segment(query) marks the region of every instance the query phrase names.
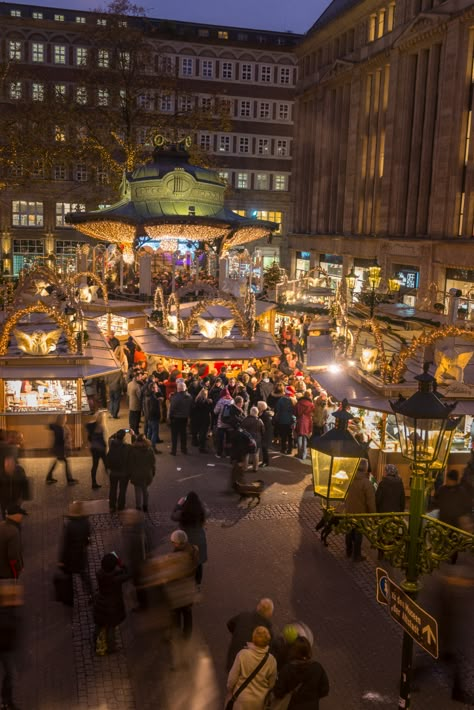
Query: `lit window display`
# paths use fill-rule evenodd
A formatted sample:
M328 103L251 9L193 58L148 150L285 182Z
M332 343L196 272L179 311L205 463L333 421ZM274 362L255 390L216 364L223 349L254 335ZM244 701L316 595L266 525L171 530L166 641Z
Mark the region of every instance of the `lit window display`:
M97 318L97 323L102 333L106 334L110 332L114 333L116 337L121 337L128 336L129 332L128 318L121 316L118 314L111 313L109 314L105 314Z
M89 406L82 387L82 400L79 407L77 400L77 380L5 380L5 412L9 413L28 412L50 412L63 411L68 412L89 411Z

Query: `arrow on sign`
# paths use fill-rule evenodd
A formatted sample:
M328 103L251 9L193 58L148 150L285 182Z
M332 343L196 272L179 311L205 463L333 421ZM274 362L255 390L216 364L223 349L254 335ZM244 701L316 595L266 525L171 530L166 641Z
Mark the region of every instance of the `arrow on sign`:
M426 640L427 644L432 644L436 645L436 641L437 641L436 637L430 625L426 625L426 626L422 628L422 636L426 636Z

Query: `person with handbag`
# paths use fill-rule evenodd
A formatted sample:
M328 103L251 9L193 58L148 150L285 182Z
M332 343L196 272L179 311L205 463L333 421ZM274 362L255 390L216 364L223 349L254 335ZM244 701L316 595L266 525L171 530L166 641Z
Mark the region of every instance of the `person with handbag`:
M227 694L225 710L263 710L267 696L275 684L277 676L277 665L275 659L268 649L271 639L270 631L265 626L258 626L253 630L252 641L247 643L247 647L238 652L228 676L227 685Z

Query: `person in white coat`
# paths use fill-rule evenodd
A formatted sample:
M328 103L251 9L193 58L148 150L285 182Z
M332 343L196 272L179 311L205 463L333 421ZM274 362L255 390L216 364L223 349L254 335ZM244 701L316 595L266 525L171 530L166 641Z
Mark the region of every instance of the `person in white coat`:
M263 710L266 697L275 684L277 676L277 664L273 655L269 654L269 646L271 638L270 633L266 627L260 625L254 629L251 642L248 642L246 648L242 649L237 655L228 676L226 704L238 692L239 688L258 666L264 657L268 654L266 661L255 676L235 700L232 710Z

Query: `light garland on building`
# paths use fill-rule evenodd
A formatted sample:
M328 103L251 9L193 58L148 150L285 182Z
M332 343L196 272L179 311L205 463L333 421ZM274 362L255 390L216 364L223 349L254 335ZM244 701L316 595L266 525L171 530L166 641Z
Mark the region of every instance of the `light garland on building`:
M2 333L0 337L0 356L4 356L7 354L10 335L13 328L19 323L21 319L34 313L43 313L47 315L56 322L65 334L70 352L74 353L77 352L77 346L73 330L67 318L60 313L55 309L49 307L38 300L36 303L16 311L10 316L4 324Z
M271 233L271 229L266 227L252 226L248 227L237 229L227 241L223 244L223 251L225 252L240 245L255 241L267 236Z
M223 224L218 226L201 224L176 224L164 223L162 224L145 226L145 231L149 238L163 240L170 239L185 239L195 241L200 241L211 242L229 233L230 229L229 225Z
M125 223L103 220L105 221L93 221L85 223L74 223L74 227L79 231L86 235L98 240L105 241L116 244L121 244L132 249L136 233L136 227Z

